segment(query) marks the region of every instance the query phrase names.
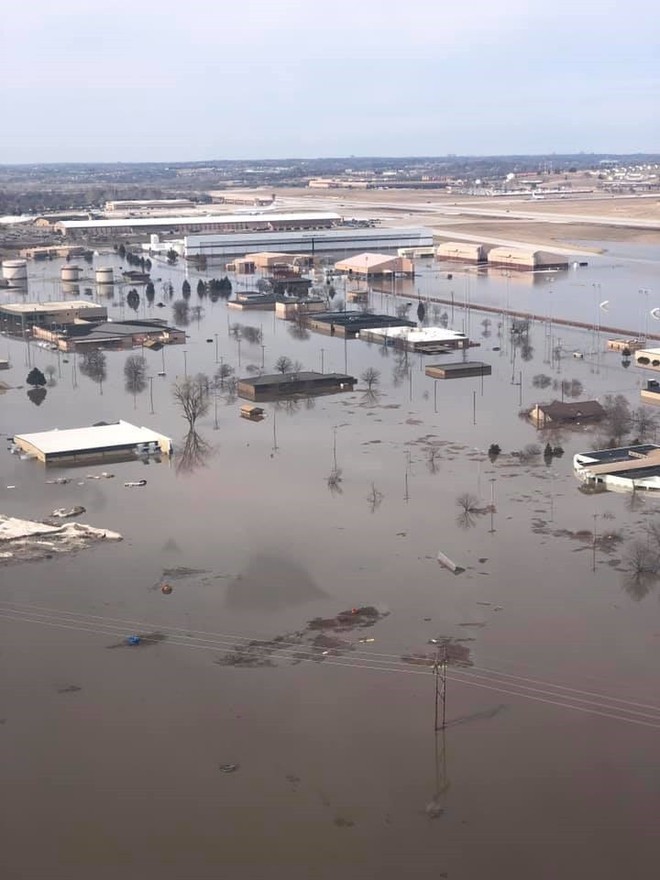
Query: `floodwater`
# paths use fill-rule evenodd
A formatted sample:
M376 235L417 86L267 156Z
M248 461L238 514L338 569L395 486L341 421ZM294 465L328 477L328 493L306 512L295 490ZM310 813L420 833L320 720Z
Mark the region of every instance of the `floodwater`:
M541 286L507 278L456 275L454 328L467 324L481 346L470 354L493 365L492 377L433 383L417 354L404 361L379 346L315 335L299 340L271 313L230 311L206 298L185 346L145 353L153 387L134 396L124 388L124 353L107 353L107 377L102 386L81 374L78 360L4 338L13 366L1 379L20 386L30 363L53 368L54 383L39 407L18 387L0 397L5 435L121 418L162 431L182 445L186 424L172 404L171 384L178 375L214 372L220 358L242 375L285 354L312 370L382 371L375 400L358 391L280 407L268 404L264 422L247 422L223 392L197 427L208 447L197 468L186 472L166 460L51 470L4 452L0 459L2 513L41 519L57 507L83 505L82 521L123 533L123 543L94 546L73 557L3 568L0 592L0 770L3 794L0 867L7 878L337 878L603 878L652 876L658 853L660 587L630 580L626 548L660 517L658 502L615 494L583 495L572 474L571 455L594 445L601 429L553 432L563 457L522 461L511 453L547 439L517 415L522 408L561 394L533 386L534 375L582 382L585 398L620 392L636 407L645 374L607 351L599 334L536 322L524 351L511 345L506 319L465 309L465 289L473 302L517 307L553 292L554 316L591 321L595 304L609 298L613 324L639 324L639 300L660 296L658 252L629 257L602 257ZM448 667L445 733L435 735L433 669L400 658L435 653L431 639L461 640L472 665ZM309 648L308 621L369 605L379 611L373 626L326 633L329 654ZM30 299L61 299L58 262L31 265ZM444 267L421 270L409 294L446 296ZM231 664L231 655L251 640L268 643L264 663ZM263 328L263 346L237 343L227 331L234 322ZM183 271L156 264L152 273L180 289ZM137 313L171 318L159 283L156 296L167 308L140 305ZM462 517L457 496L473 494L481 511ZM436 562L439 549L466 570L456 576ZM117 286L111 315L130 317ZM493 464L485 453L492 442L504 450ZM132 633L146 636L138 646L123 645ZM70 477L67 485L46 484L54 476ZM89 479L110 470L115 479ZM143 489L123 485L146 478Z

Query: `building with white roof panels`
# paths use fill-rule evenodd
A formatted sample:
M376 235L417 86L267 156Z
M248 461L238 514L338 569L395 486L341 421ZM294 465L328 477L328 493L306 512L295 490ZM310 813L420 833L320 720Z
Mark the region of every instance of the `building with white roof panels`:
M374 276L381 276L385 274L407 275L414 276L414 264L412 260L399 256L369 252L364 252L336 262L334 266L336 271L365 277Z
M543 251L505 246L494 247L489 251L487 259L488 265L517 270L529 271L553 269L568 269L568 257Z
M13 436L14 444L22 451L35 457L46 464L66 464L89 462L90 458L99 459L138 455L142 453L157 453L170 454L172 447L172 439L146 428L136 426L121 420L116 423L79 428L47 431Z
M273 213L247 213L233 214L133 217L62 221L57 224L57 228L65 235L95 235L99 237L110 234L151 233L159 233L166 234L227 232L225 233L311 229L326 229L336 225L341 221L341 215L330 212L306 212L279 214Z
M433 353L440 353L453 350L467 349L470 345L470 339L464 334L441 327L430 327L420 328L404 326L388 326L361 330L358 335L361 340L397 347L410 351Z
M461 262L476 263L486 262L487 254L487 250L484 245L475 243L450 241L441 243L436 250L436 259Z
M187 259L203 257L214 258L224 258L259 250L279 250L313 255L320 252L332 252L337 253L375 248L421 247L433 245L433 232L427 228L368 228L341 227L314 231L259 232L219 235L189 235L185 237L184 254Z
M0 326L3 330L24 332L26 328L33 326L48 326L74 323L80 320L100 321L107 319L107 307L86 300L39 303L12 303L0 304Z

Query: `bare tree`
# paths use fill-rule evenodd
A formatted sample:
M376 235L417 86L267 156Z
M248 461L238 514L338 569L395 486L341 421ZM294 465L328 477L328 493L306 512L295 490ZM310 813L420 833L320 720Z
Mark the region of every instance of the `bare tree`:
M367 501L372 514L379 508L382 503L384 496L382 492L378 490L374 483L372 482L370 491L367 496Z
M379 384L381 374L379 370L373 367L368 367L363 372L360 377L366 385L369 392L371 392L373 388Z
M625 396L620 394L616 395L605 395L602 404L605 410L609 429L613 439L617 444L621 442L623 437L630 432L632 418L629 404Z
M651 437L655 437L658 427L658 419L656 415L651 413L643 407L640 406L631 413L632 421L635 427L636 434L641 440L645 440Z
M343 490L341 486L342 478L342 470L334 466L327 479L327 485L331 494L342 494Z
M476 496L468 492L460 494L456 499L456 503L464 513L477 513L479 500Z
M173 309L173 321L179 326L187 326L189 323L189 314L190 308L188 303L185 299L175 300L172 307Z
M106 355L101 350L90 350L82 355L80 367L80 372L99 384L100 393L102 394L102 386L107 376L106 366L107 362Z
M221 388L224 388L225 381L234 374L234 368L228 364L222 363L216 371L214 378L215 383Z
M194 377L187 377L181 381L173 384L172 391L175 403L181 409L183 417L188 421L190 433L194 431L196 421L208 412L210 403L209 386L208 377L201 374Z
M260 328L248 325L242 327L242 335L248 344L253 345L257 345L261 344L263 335Z
M435 475L438 471L439 467L439 462L441 458L441 448L432 445L427 447L426 451L427 457L427 466L430 473Z
M275 370L283 374L287 373L292 371L294 365L292 361L288 356L282 355L277 360L275 363Z

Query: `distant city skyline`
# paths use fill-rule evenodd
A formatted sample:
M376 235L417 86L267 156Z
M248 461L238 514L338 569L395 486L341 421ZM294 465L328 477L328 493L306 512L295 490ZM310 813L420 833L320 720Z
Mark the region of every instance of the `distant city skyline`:
M491 155L573 153L627 154L660 152L658 15L650 0L540 3L536 0L473 0L468 4L432 4L427 0L394 3L389 0L278 0L248 0L236 5L115 0L62 0L58 5L34 0L5 8L0 29L4 73L0 86L4 125L0 146L0 163L193 161L290 157Z

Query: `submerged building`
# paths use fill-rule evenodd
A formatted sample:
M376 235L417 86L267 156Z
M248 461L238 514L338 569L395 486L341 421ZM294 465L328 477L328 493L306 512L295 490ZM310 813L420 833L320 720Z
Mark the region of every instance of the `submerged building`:
M333 373L301 372L292 373L279 373L239 379L238 384L238 395L243 398L256 401L271 400L300 396L304 397L348 391L352 391L357 382L356 378L346 374Z
M17 448L47 464L69 465L97 460L130 458L144 454L170 454L172 447L172 439L146 428L136 426L121 420L111 424L101 424L88 427L48 431L18 435L14 435L13 442Z
M660 446L652 444L644 444L613 449L607 449L575 454L573 461L575 476L583 483L594 486L600 485L604 488L614 491L631 491L640 490L655 491L660 490Z
M442 327L425 327L421 328L406 326L388 326L361 330L359 334L360 339L394 347L409 351L431 354L441 354L456 350L467 349L471 344L469 339L465 334Z

